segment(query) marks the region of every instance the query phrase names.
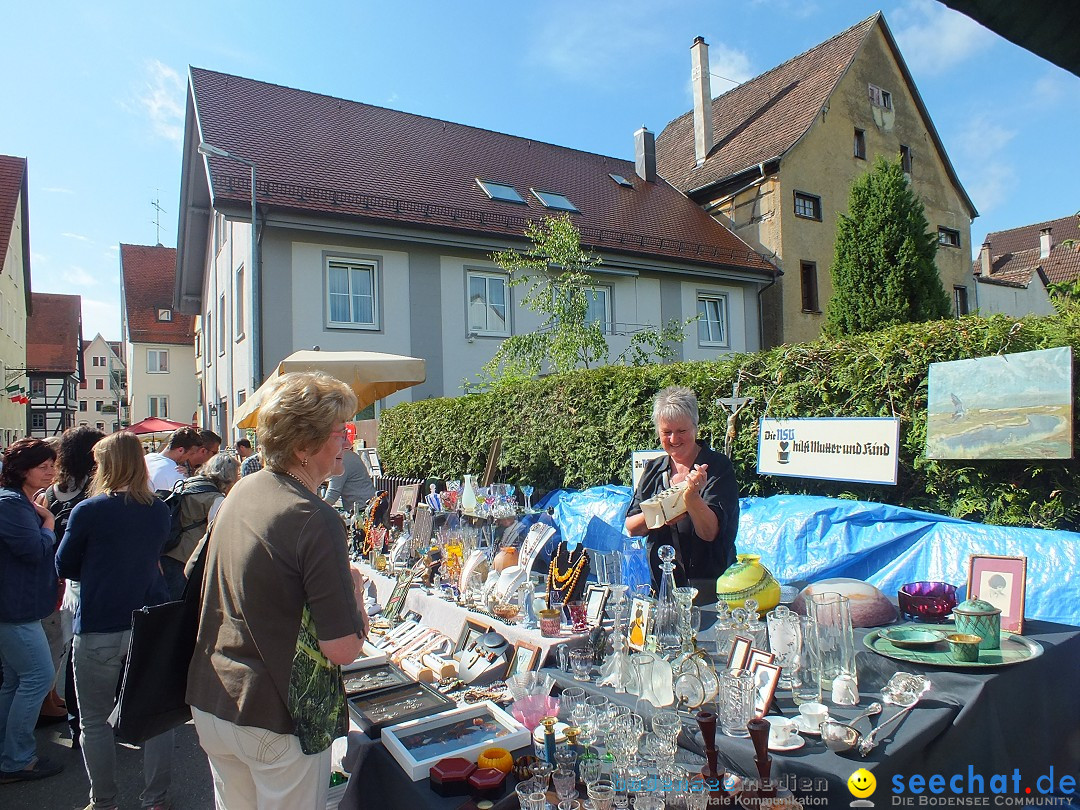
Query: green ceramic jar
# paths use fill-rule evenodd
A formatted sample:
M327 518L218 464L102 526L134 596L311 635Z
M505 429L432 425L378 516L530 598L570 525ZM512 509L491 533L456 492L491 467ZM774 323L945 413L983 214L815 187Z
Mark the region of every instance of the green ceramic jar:
M983 600L975 598L967 600L953 608L956 632L962 634L968 634L978 636L982 639L978 646L978 650L1000 650L1000 609Z

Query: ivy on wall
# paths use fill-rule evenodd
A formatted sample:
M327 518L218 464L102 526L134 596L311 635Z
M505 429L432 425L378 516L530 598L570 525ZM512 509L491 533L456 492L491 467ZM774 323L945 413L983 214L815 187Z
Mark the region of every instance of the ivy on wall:
M740 396L755 398L740 414L732 455L742 495L812 494L877 501L989 523L1077 530L1080 526L1080 464L1077 460L945 461L925 458L927 378L929 363L1072 345L1075 365L1080 361L1080 306L1070 306L1054 316L1017 321L1004 316L976 317L904 325L839 340L821 340L711 361L637 367L610 366L504 385L482 394L405 403L382 412L378 445L385 468L398 475L450 478L483 471L492 438L501 437L498 480L534 484L538 489L575 488L630 481L631 451L659 446L651 421L651 401L656 392L670 384L688 385L697 392L701 415L699 435L722 449L728 416L715 400L730 394L737 379ZM899 417L902 430L897 486L885 486L763 476L756 473L758 419L767 414L772 417ZM1080 448L1077 426L1080 402L1074 399L1074 447Z

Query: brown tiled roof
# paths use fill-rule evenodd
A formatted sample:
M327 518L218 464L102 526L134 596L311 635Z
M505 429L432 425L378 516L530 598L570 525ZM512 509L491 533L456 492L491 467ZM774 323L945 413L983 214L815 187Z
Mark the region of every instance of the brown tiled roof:
M27 337L26 352L28 373L39 372L59 372L73 374L79 371L79 357L82 340L81 329L81 296L47 293L32 293L33 315L27 318Z
M667 182L646 183L636 177L634 163L509 135L191 67L190 75L201 139L257 163L260 205L330 216L365 219L450 231L521 237L527 221L558 212L547 209L531 194L530 188L563 194L581 211L572 215L586 245L600 249L773 274L771 265ZM214 203L233 202L241 209L249 203L250 176L244 167L224 158L208 158ZM490 200L476 184L476 178L513 185L527 205ZM632 190L615 184L608 173L620 174L634 184Z
M0 155L0 268L4 264L11 237L16 209L20 195L26 191L27 162L25 158ZM28 220L28 201L23 199L23 217L25 226ZM23 259L29 267L29 253L27 250Z
M821 44L713 99L715 143L701 168L696 167L692 110L668 124L657 139L658 171L676 187L691 192L728 178L756 165L783 156L809 128L854 57L865 38L880 18L878 13Z
M173 308L173 293L176 270L176 249L167 247L120 244L120 257L128 336L132 342L192 345L194 340L194 316L182 313ZM157 316L158 309L172 309L172 321L158 321Z
M1041 270L1048 283L1058 283L1080 279L1080 226L1077 215L1066 217L1007 230L989 233L985 240L990 246L992 261L992 270L989 277L982 276L984 281L1025 286L1030 283L1034 274ZM1051 248L1047 258L1040 258L1040 231L1046 228L1051 228ZM982 270L980 258L976 257L973 263L973 272L981 277ZM1065 246L1061 243L1067 240L1077 240L1077 244Z

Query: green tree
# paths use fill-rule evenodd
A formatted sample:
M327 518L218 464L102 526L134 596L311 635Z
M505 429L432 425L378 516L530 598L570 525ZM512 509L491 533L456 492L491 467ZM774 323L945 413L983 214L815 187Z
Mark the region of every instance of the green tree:
M950 304L935 264L937 237L930 232L921 201L915 196L906 180L899 161L887 161L880 156L872 170L856 180L851 189L848 213L840 216L832 268L833 296L828 306L825 331L831 337L874 331L902 323L927 321L950 316Z
M611 363L606 324L589 318L589 305L596 300L595 283L590 272L602 262L600 258L585 251L581 245L579 232L567 214L529 223L525 234L533 244L528 251L507 250L493 254L493 260L508 273L510 286L523 288L522 305L541 316L541 325L533 332L512 335L504 341L480 374L483 384L533 377L546 368L556 374L576 368L590 368ZM615 358L614 363L639 365L670 360L675 356L674 345L682 341L684 324L673 320L663 327L647 325L617 334L629 337L628 347Z

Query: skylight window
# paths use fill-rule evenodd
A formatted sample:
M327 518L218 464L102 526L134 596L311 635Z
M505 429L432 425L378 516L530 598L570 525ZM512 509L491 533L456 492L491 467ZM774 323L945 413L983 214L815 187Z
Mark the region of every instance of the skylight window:
M524 204L525 200L521 196L512 186L479 179L477 177L476 182L489 198L495 200Z
M579 212L579 210L566 196L551 192L542 191L532 188L532 193L541 201L544 206L548 208L573 212Z
M621 186L629 188L634 188L631 182L621 175L612 173L608 176L616 183Z

